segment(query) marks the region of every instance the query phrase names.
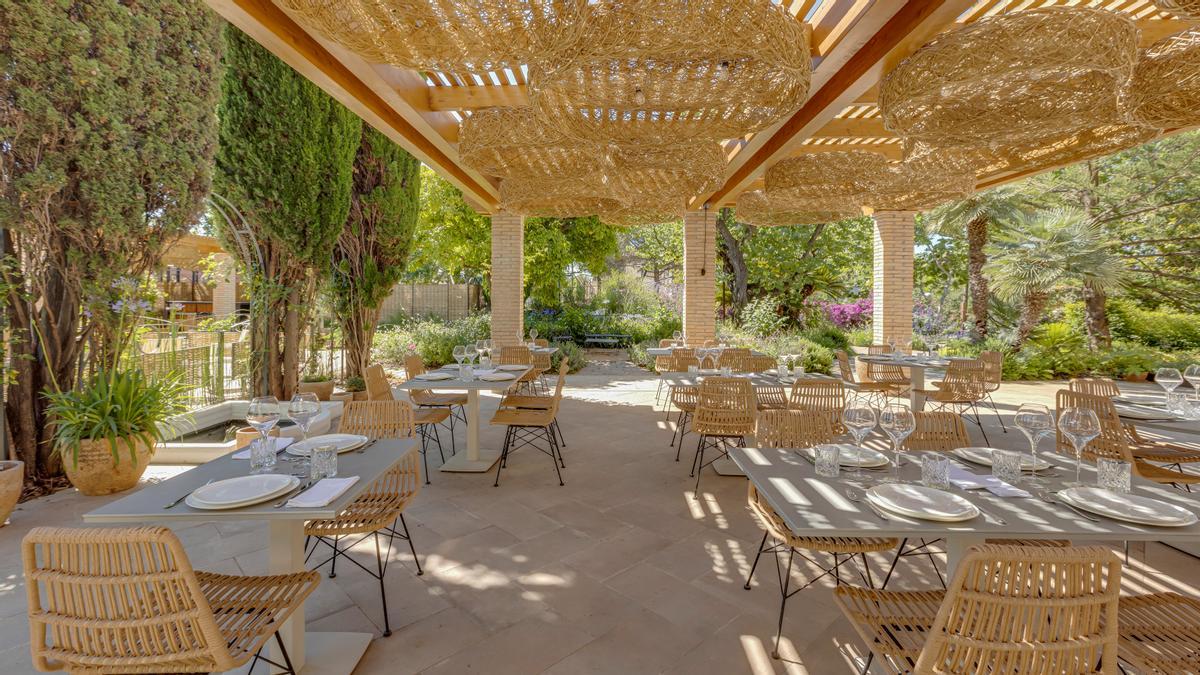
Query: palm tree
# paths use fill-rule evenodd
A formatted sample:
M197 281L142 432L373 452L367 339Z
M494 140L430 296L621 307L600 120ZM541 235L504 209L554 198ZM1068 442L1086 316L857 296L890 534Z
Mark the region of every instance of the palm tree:
M986 248L989 238L989 230L995 230L1030 209L1027 196L1015 187L1003 186L975 194L966 199L944 205L930 212L926 222L931 231L944 236L958 238L965 232L968 250L968 289L975 326L974 330L975 338L981 340L988 336L988 307L990 295L987 279L983 270L987 261Z
M1019 349L1039 322L1051 293L1060 286L1090 287L1108 290L1123 283L1127 270L1123 259L1113 252L1112 243L1086 213L1076 208L1066 207L1032 212L1022 212L1006 223L1004 229L996 235L990 251L993 258L984 271L993 278L996 294L1004 299L1023 304L1014 347Z

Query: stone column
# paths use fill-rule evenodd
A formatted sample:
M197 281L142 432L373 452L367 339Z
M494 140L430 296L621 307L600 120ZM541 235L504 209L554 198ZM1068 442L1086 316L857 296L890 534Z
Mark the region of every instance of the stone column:
M903 344L906 348L912 339L914 234L914 211L876 211L874 215L874 243L873 247L874 273L873 342L881 345L889 339L894 340L898 347Z
M235 313L237 308L237 272L231 256L227 254L218 254L216 267L219 276L214 285L212 299L212 316L217 317L224 317Z
M523 320L524 311L523 278L523 257L524 221L521 215L504 212L495 212L491 218L491 339L498 345L509 345L518 343L524 335Z
M715 226L717 211L711 208L706 215L704 211L689 211L684 213L684 282L683 305L683 329L688 343L697 345L716 336L715 296L717 267L716 262L717 243Z

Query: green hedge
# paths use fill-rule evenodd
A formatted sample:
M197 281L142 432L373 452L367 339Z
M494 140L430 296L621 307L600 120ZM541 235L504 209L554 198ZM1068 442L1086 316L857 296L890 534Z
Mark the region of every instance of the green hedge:
M668 338L682 327L679 315L666 309L659 309L647 315L594 315L591 310L577 307L568 307L555 314L548 314L541 312L529 312L526 317L526 329L536 328L540 337L551 339L558 336L570 336L577 344L582 344L587 333L627 334L631 336L631 343Z
M486 314L476 314L462 319L449 321L433 318L408 320L397 324L379 326L372 347L372 360L388 367L402 368L405 355L415 350L427 367L437 367L454 361L452 351L455 345L472 343L490 337L490 316Z
M1111 333L1114 339L1169 351L1200 349L1200 315L1166 310L1146 310L1125 299L1115 298L1106 302ZM1082 303L1077 302L1066 306L1063 319L1079 332L1084 332L1084 309Z

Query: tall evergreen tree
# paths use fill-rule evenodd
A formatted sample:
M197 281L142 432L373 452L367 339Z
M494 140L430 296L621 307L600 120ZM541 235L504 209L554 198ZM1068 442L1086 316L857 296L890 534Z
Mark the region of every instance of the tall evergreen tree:
M0 215L0 227L4 228L3 279L13 372L8 379L6 417L14 448L34 483L43 482L57 474L60 462L53 455L43 390L72 388L85 353L95 357L106 352L113 318L107 301L119 276L139 276L158 265L163 249L197 219L208 191L216 139L216 108L220 77L220 36L217 18L198 0L121 1L117 0L0 0Z
M333 248L349 214L353 160L360 143L361 121L351 112L232 25L226 29L226 67L220 111L220 143L213 189L237 206L257 240L263 259L263 269L253 269L255 342L251 371L256 385L266 372L269 391L282 399L290 396L297 382L301 360L300 339L315 296L316 283L330 263ZM219 235L228 242L232 235L220 228Z
M367 364L381 304L404 273L420 208L420 162L373 127L364 124L353 168L353 186L348 220L334 248L329 287L335 313L343 333L346 350L346 371L348 375L360 375Z

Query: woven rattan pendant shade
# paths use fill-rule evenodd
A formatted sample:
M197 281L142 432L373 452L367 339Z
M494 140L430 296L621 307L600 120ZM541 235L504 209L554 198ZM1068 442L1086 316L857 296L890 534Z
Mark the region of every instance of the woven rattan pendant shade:
M370 62L390 64L412 69L457 72L480 72L519 67L534 60L567 58L586 30L582 19L588 0L277 0L303 26L345 47Z
M500 199L504 210L528 216L565 218L570 217L582 217L616 211L624 206L616 197L613 190L599 179L563 180L555 176L515 176L504 180L500 183Z
M796 204L815 203L829 203L860 204L871 187L871 180L885 170L888 161L882 155L863 151L808 154L784 159L769 167L765 173L765 184L766 194L773 204L786 205L790 211Z
M630 186L635 189L662 192L664 187L672 191L682 191L689 196L697 193L716 191L724 183L726 163L725 155L720 145L714 142L702 142L671 145L633 146L610 146L610 156L616 182L635 180L639 174L650 180L658 180L658 186L647 186L643 180L640 186ZM662 181L669 181L665 186Z
M908 140L923 141L939 147L1026 144L1081 129L1114 123L1122 119L1118 104L1120 93L1131 73L1136 59L1138 28L1128 17L1111 11L1074 7L1050 7L993 16L938 36L899 64L881 81L879 102L885 127Z
M463 120L460 133L459 149L460 157L464 163L485 174L498 177L556 175L565 178L574 178L608 171L610 163L607 156L596 146L570 142L555 131L546 127L530 108L491 108L478 111Z
M1155 0L1154 3L1159 9L1173 14L1181 18L1200 20L1200 0Z
M1143 52L1135 68L1126 96L1127 109L1131 120L1144 125L1165 129L1200 125L1200 28L1194 28L1159 41Z
M626 2L601 2L588 6L587 39L579 44L574 57L564 62L545 61L530 68L531 99L546 121L576 139L623 144L667 144L685 140L722 140L762 129L799 107L806 97L811 74L809 40L802 23L768 0L700 0L684 3L673 0L637 0Z
M597 213L603 223L621 227L632 227L641 225L674 222L682 219L685 203L684 198L659 198L651 196L634 196L629 198L619 207Z
M968 197L974 192L975 174L931 157L923 161L910 161L888 165L883 171L872 178L870 191L864 198L863 205L878 210L926 210L947 202Z
M760 190L742 192L736 201L735 214L737 220L752 225L764 227L803 225L837 221L860 215L862 210L848 205L843 209L815 208L806 210L781 207L773 203L764 191Z

